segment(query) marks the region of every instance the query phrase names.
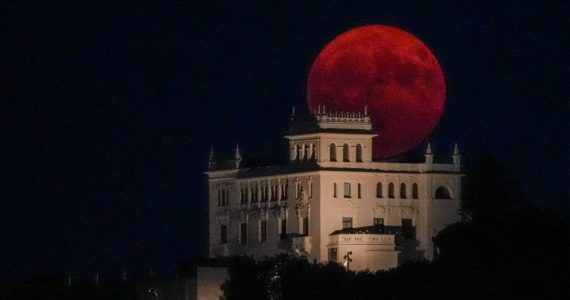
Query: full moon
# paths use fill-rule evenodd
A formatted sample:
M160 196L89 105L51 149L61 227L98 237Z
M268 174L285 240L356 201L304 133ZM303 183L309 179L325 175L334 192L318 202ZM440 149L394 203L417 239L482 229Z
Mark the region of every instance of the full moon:
M443 111L445 102L445 79L441 68L435 56L426 45L413 35L395 27L376 25L370 25L350 30L340 35L333 40L319 53L310 70L307 85L307 99L310 112L315 112L318 105L325 105L327 110L344 111L363 111L367 105L374 129L378 134L373 143L374 157L378 159L394 157L413 148L426 139L436 125Z

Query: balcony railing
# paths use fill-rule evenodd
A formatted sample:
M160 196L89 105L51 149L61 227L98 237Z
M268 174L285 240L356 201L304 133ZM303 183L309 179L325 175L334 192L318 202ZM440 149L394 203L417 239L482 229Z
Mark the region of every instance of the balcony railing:
M336 234L330 236L330 245L355 245L359 244L376 245L395 245L395 235L391 234Z
M293 237L292 238L292 244L291 246L293 251L301 252L310 253L312 247L311 242L311 237L309 236L295 236Z

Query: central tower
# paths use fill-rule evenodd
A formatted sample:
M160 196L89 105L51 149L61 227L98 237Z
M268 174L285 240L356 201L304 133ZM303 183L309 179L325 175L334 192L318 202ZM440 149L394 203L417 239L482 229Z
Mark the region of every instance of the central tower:
M346 167L351 163L365 163L372 162L372 139L377 136L372 130L372 122L365 106L364 112L341 112L327 111L324 105L318 107L315 116L304 120L296 120L293 115L289 135L285 136L289 141L290 157L290 162L297 162L305 160L312 160L319 164L326 163L331 166Z

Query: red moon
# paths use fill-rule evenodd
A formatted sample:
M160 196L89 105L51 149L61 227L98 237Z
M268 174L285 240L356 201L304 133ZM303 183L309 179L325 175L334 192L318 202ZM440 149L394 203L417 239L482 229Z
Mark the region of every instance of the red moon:
M370 113L374 129L378 134L373 143L374 157L378 159L394 157L411 149L426 139L437 123L443 111L445 102L445 79L441 68L436 58L429 48L413 35L397 28L379 25L371 25L353 29L340 35L333 40L321 51L311 67L307 84L307 98L309 110L314 113L319 105L325 105L327 110L344 111L363 111L366 104Z

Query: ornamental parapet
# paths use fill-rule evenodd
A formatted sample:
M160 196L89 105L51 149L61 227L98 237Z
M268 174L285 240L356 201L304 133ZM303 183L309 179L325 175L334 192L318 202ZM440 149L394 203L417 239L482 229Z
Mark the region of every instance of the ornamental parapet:
M330 235L330 245L391 245L395 246L395 234L336 234L334 235Z

